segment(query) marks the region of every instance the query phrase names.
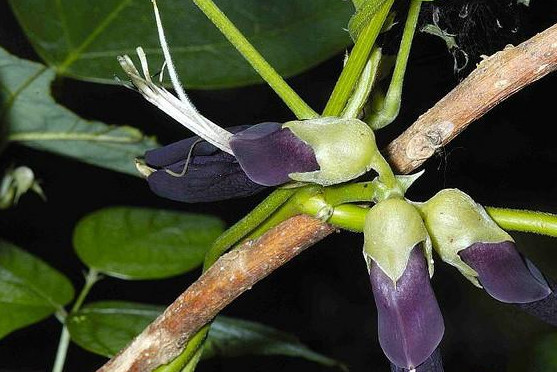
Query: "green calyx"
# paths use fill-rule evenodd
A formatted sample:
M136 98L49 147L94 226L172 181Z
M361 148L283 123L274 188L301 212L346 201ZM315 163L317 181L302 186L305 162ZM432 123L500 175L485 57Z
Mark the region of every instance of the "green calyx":
M412 249L419 244L423 244L424 253L427 259L430 276L433 276L433 263L431 243L426 228L418 211L404 199L393 198L381 201L370 209L366 216L364 226L364 255L369 267L372 259L395 284L406 268Z
M454 266L469 280L476 286L481 287L477 279L478 274L459 257L458 253L476 243L497 243L505 241L514 241L511 236L498 226L489 216L483 207L478 204L468 195L457 189L446 189L439 192L425 203L416 205L422 214L433 243L433 247L444 261Z
M295 181L314 183L324 186L328 186L352 180L372 169L373 165L376 161L377 156L381 156L378 151L373 132L365 123L357 119L332 117L319 118L301 121L292 121L284 123L282 128L288 128L299 138L310 146L313 150L320 168L318 171L288 174Z

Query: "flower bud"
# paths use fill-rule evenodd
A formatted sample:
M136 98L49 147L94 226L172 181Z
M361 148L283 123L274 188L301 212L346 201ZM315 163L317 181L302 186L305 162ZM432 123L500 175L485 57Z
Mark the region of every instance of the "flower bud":
M44 193L38 181L36 180L34 172L28 166L20 166L14 169L9 169L0 180L0 209L5 209L16 206L21 196L27 192L32 191L39 195L44 200L46 200Z
M441 191L421 206L427 228L431 236L434 247L444 261L454 266L474 284L479 287L483 287L491 296L500 301L510 303L527 303L539 300L549 295L551 290L539 270L528 260L521 256L515 247L514 240L491 219L484 208L474 202L469 196L457 189L447 189Z
M412 369L426 361L437 347L443 335L444 327L442 316L429 281L432 270L431 245L424 225L418 212L412 205L401 199L387 199L376 204L366 215L364 230L364 256L367 262L375 301L377 307L379 342L385 354L391 362L400 368Z

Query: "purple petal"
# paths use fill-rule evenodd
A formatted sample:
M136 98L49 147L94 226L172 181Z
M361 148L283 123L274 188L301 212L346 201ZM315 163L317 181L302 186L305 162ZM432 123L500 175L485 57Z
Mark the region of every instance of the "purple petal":
M443 319L429 280L428 268L420 244L412 250L406 269L397 282L395 287L392 280L373 262L370 269L370 278L378 314L378 324L379 342L387 358L398 367L411 369L425 362L437 347L441 341L444 331Z
M144 156L146 164L154 168L169 166L182 160L186 159L191 148L201 137L194 136L156 149L146 151ZM192 156L203 155L211 155L221 151L211 144L205 141L201 141L195 145ZM250 127L249 125L244 125L227 128L228 131L235 133L242 131Z
M144 156L146 165L155 168L160 168L148 176L147 180L152 191L159 196L178 201L191 203L200 202L208 202L248 196L257 193L265 188L255 183L248 178L234 157L221 151L206 141L199 142L200 137L194 136L157 149L147 151ZM170 175L166 170L180 174L183 170L191 148L194 144L187 170L183 176ZM240 132L250 127L246 125L227 128L232 133Z
M551 290L539 270L530 262L524 259L516 249L514 242L507 241L499 243L476 243L458 253L462 260L478 273L480 283L490 295L501 302L510 303L528 303L540 300L548 296Z
M233 136L230 141L230 145L242 168L251 180L262 185L271 186L282 184L291 180L288 175L292 173L317 171L319 167L312 148L293 134L288 128L282 129L281 124L268 122L256 125Z
M159 196L178 201L191 203L200 202L208 202L248 196L256 193L264 189L264 187L251 181L242 170L234 157L219 150L215 154L206 156L192 156L186 172L182 177L170 174L164 169L158 170L148 176L147 180L152 191ZM177 173L181 173L185 165L185 159L165 168Z
M415 372L444 372L440 349L438 347L424 362L415 368ZM391 363L391 372L409 372L410 370L406 368L402 368L395 365Z
M554 326L557 326L557 291L556 293L557 285L555 282L549 281L549 286L551 290L551 294L541 300L530 302L531 303L516 304L517 307L533 316Z

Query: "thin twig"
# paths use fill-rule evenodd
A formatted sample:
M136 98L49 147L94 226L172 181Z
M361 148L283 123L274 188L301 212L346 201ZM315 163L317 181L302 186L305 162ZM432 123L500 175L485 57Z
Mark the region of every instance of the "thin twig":
M472 122L482 116L492 108L519 90L553 71L557 68L557 23L548 29L515 47L510 46L483 60L469 76L424 114L400 136L387 146L385 154L392 166L402 173L407 173L418 167L434 154L436 150L452 140Z
M309 216L296 216L280 224L255 241L245 243L231 252L222 256L214 265L193 284L130 344L98 371L105 372L146 372L170 361L179 353L192 335L235 298L302 251L335 230L329 225ZM393 167L400 173L408 173L415 169L434 153L437 148L446 144L471 123L497 104L525 86L557 68L557 24L516 47L508 48L483 61L472 74L419 119L398 138L389 145L386 152Z

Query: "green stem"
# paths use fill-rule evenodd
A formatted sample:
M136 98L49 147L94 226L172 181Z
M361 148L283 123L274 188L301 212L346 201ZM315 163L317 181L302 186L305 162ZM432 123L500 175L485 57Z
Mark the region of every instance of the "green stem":
M59 341L54 364L52 372L62 372L65 362L70 341L70 335L68 331L66 326L64 324L62 331Z
M334 207L332 214L326 222L340 228L354 232L363 232L363 228L366 214L369 210L369 208L360 207L352 204L345 204ZM313 203L302 204L300 208L300 213L302 213L314 216L320 212L320 205Z
M381 7L368 23L359 36L344 68L337 82L326 106L324 111L323 116L339 116L343 111L357 81L359 78L367 62L372 48L392 5L394 0L387 0Z
M217 6L212 0L192 0L215 25L220 31L241 54L278 95L299 119L307 119L319 117L317 113L299 97L297 93L290 87L278 73L260 54Z
M385 196L388 197L393 193L404 195L403 189L401 190L400 186L392 169L390 165L379 151L377 150L372 163L372 167L378 174L379 181L385 185L386 189L390 191L385 193Z
M540 234L553 237L557 237L557 215L542 212L523 210L489 207L484 208L500 227L506 230L525 232Z
M361 183L355 183L326 187L323 191L323 196L327 203L334 207L342 204L354 202L361 202L365 201L372 202L376 196L377 187L373 182L363 182Z
M56 354L55 360L52 372L62 372L64 367L65 362L70 341L70 335L65 324L67 317L67 315L61 319L64 323ZM70 314L78 311L81 307L88 294L94 285L101 278L95 269L90 269L85 276L85 282L83 287L70 312Z
M195 353L190 359L190 360L187 364L182 370L181 372L192 372L196 370L197 365L200 360L203 353L203 348L199 347L197 351Z
M404 77L415 31L419 16L422 0L412 0L411 2L404 29L403 34L391 80L386 96L382 97L376 96L372 106L374 110L366 120L374 130L382 128L395 120L398 115L400 108Z
M352 95L351 96L342 114L342 117L347 118L357 118L367 102L373 86L375 82L382 55L381 48L377 47L374 47L368 60L364 68Z
M275 211L287 201L296 191L296 189L278 189L273 192L262 202L257 206L248 214L217 238L208 252L205 257L203 271L205 271L223 254L263 222Z

